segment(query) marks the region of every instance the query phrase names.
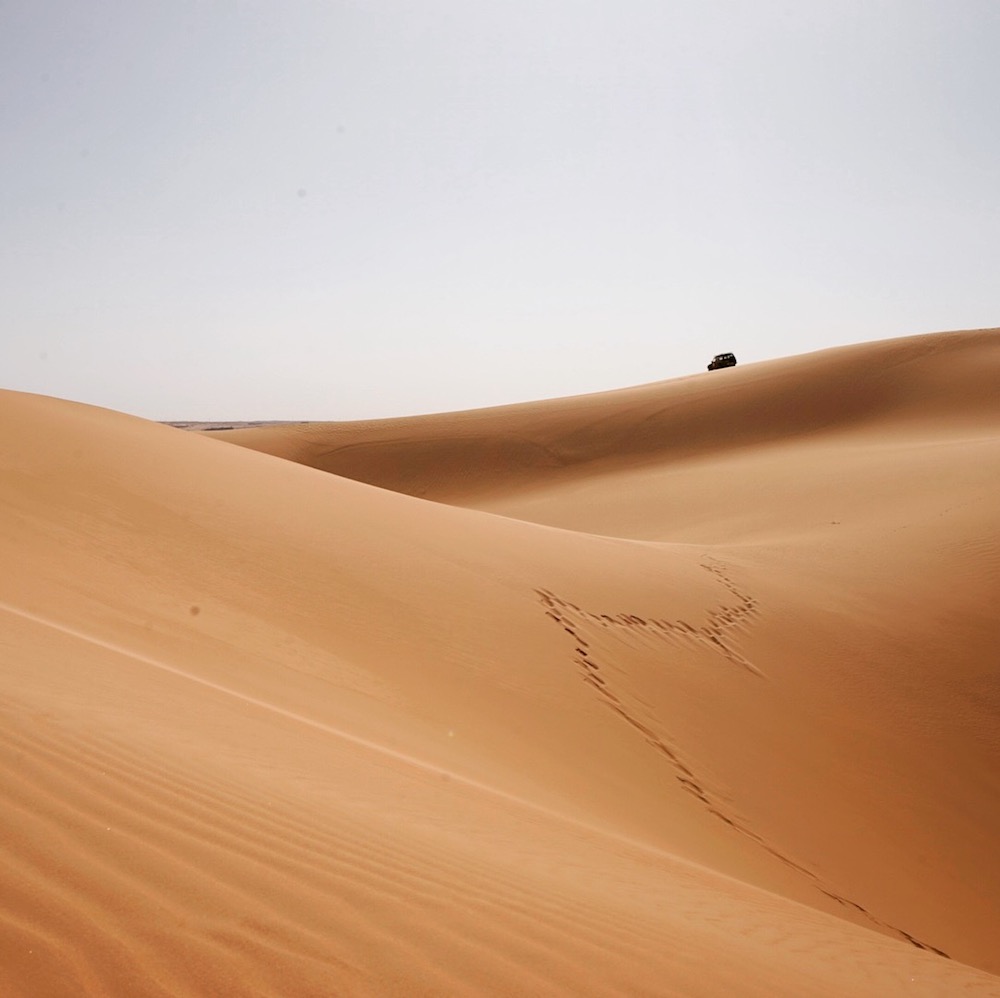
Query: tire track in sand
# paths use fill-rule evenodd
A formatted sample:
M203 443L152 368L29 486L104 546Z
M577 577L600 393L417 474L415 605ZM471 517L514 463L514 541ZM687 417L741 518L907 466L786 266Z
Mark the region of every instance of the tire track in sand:
M535 590L547 616L565 631L574 642L574 663L579 667L583 679L605 705L634 730L671 766L676 782L710 814L785 865L808 879L819 892L846 908L856 911L880 930L892 934L918 948L950 959L947 953L882 920L861 905L835 892L814 872L791 858L750 827L748 822L733 812L694 770L693 765L667 733L653 706L636 695L629 695L610 680L612 672L595 654L591 639L604 630L612 631L625 645L646 646L694 647L711 651L758 678L766 679L766 674L736 649L733 635L751 624L758 614L758 602L731 579L724 563L707 558L701 566L735 597L736 602L707 612L704 622L696 626L683 619L650 618L623 612L613 614L590 612L544 588Z

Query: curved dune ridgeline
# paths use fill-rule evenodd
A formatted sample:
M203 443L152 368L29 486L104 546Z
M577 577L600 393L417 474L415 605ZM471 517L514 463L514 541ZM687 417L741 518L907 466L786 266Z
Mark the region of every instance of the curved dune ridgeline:
M361 423L279 424L197 434L57 399L0 392L0 713L0 953L5 995L830 995L1000 995L1000 608L1000 332L984 330L866 344L602 394L468 412Z
M984 330L921 336L829 350L823 352L599 394L463 412L359 422L267 425L221 430L214 436L332 473L433 500L475 504L480 498L521 488L553 487L602 473L724 454L738 450L873 427L898 432L909 426L991 424L1000 406L994 385L1000 332Z

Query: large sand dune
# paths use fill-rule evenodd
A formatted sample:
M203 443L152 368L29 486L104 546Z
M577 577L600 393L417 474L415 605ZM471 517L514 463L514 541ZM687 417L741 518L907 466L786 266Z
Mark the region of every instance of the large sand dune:
M198 434L52 398L0 393L0 623L0 807L0 961L3 995L56 995L1000 995L1000 331L973 331L870 344L580 398L374 423L286 424Z

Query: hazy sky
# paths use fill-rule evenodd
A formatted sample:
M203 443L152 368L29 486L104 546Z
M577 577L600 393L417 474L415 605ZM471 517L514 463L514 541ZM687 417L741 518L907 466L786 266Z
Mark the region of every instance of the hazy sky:
M269 2L0 0L0 386L76 399L157 419L353 419L468 408L611 389L703 371L713 353L731 349L744 362L913 333L1000 324L1000 2L987 0L273 0Z

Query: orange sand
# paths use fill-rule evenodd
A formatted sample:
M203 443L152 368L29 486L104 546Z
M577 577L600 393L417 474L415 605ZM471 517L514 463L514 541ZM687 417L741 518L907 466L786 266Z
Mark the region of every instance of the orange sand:
M51 398L1 392L0 759L0 962L3 996L433 995L920 996L1000 995L1000 330L987 329L868 344L584 397L453 414L363 423L285 424L198 434Z

